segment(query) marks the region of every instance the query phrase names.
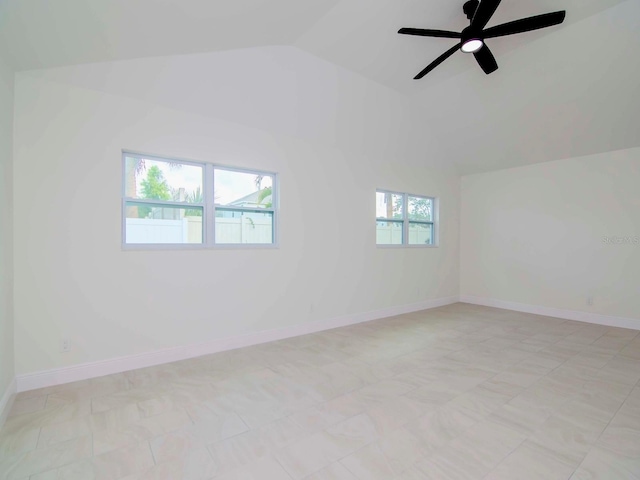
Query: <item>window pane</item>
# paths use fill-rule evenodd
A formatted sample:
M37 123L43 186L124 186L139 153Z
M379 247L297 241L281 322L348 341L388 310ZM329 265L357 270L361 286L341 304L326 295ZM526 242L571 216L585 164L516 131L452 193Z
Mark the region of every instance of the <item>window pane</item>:
M401 245L403 242L403 222L396 222L376 221L376 243L380 245Z
M391 192L376 192L376 218L384 218L403 219L403 195L390 193Z
M203 203L203 170L201 166L188 165L177 162L161 161L135 157L125 157L125 196L131 198L145 199L166 200L194 203Z
M409 244L416 245L433 245L433 225L429 224L423 224L409 223Z
M218 205L247 207L250 208L273 208L272 199L272 192L273 180L270 175L261 175L250 173L239 172L216 168L214 171L214 202Z
M241 211L229 209L220 209L219 207L216 211L215 226L215 242L218 244L273 244L273 212L265 212Z
M197 207L186 209L173 206L158 206L134 202L126 202L125 210L126 215L125 222L126 244L203 244L203 233L202 221L203 207Z
M429 198L412 196L408 196L408 216L409 220L424 221L429 222L433 221L433 200Z

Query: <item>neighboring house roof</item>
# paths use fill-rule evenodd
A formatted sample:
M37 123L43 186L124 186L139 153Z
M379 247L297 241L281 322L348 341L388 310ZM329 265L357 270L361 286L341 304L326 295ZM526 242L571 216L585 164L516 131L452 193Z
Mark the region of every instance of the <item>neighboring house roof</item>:
M236 206L253 207L258 205L263 206L271 202L271 195L266 196L260 203L259 200L259 195L262 190L258 190L250 194L236 200L227 204L230 206Z

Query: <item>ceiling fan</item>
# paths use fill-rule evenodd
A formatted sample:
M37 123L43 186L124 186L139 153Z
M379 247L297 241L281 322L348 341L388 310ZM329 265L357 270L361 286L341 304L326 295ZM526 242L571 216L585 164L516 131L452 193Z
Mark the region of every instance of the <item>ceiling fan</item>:
M473 53L478 63L487 75L499 69L497 63L489 48L485 43L485 39L521 33L560 24L565 20L566 11L560 11L534 16L513 21L485 29L484 28L491 18L502 0L469 0L463 5L463 10L470 22L470 26L466 28L460 33L451 31L413 28L402 28L397 32L401 34L432 37L460 39L460 43L448 50L416 75L413 79L420 79L451 56L459 49L465 53Z

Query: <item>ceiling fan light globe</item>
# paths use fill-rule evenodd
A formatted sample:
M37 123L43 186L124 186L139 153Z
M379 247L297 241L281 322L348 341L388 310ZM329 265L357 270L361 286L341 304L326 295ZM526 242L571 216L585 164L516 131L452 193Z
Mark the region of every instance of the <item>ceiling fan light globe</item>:
M474 53L478 51L482 48L484 44L482 40L478 39L469 39L463 43L461 47L461 51L465 53Z

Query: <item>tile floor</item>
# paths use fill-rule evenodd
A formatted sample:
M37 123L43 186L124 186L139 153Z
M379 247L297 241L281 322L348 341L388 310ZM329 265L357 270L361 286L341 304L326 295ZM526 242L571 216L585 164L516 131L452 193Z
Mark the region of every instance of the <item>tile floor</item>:
M0 435L0 479L37 480L167 479L266 480L445 480L449 479L532 480L640 479L640 332L462 304L440 308L160 366L19 394Z

